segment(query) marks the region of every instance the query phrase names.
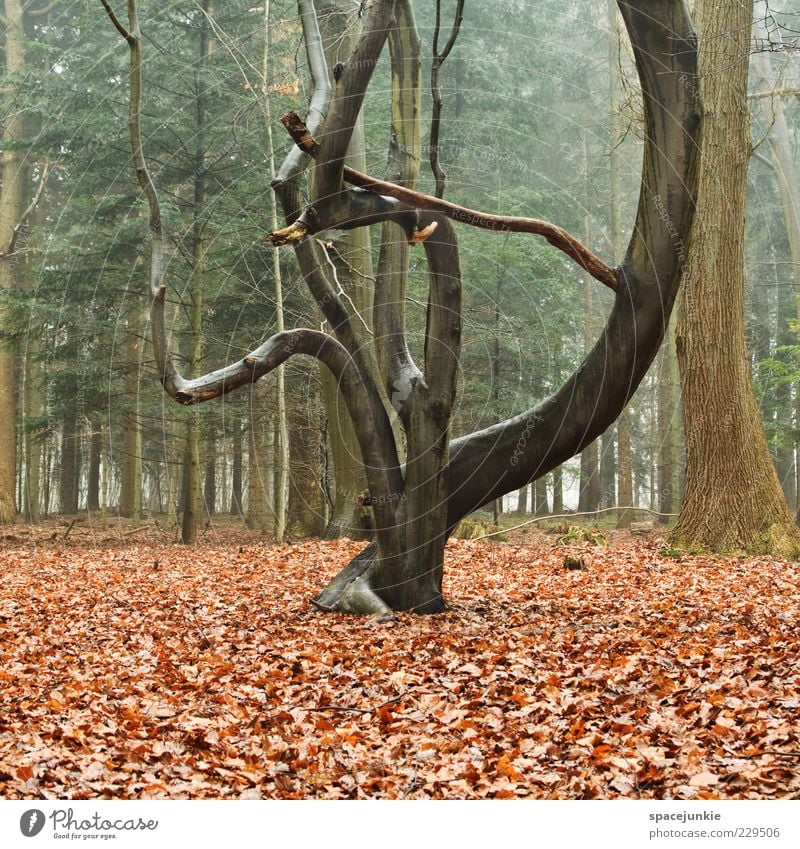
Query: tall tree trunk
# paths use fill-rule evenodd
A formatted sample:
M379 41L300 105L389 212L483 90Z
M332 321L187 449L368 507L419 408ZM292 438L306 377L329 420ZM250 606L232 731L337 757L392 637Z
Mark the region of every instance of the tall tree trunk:
M328 436L334 483L333 510L323 536L329 539L345 536L362 539L372 536L369 527L365 526L363 510L358 500L367 487L367 480L361 461L360 449L353 426L335 380L323 365L320 374L328 421ZM352 308L361 317L355 319L361 330L372 326L372 311L374 276L369 228L357 228L341 234L328 254L328 261L335 267L338 280ZM329 67L347 62L361 31L360 20L355 17L353 4L347 0L325 0L317 4L324 50ZM348 165L363 172L366 167L363 122L363 116L359 114L345 160Z
M203 0L201 7L203 13L199 19L198 58L196 71L194 100L196 127L193 177L194 184L192 245L193 253L193 268L191 293L188 364L191 374L199 373L202 357L202 324L206 267L205 223L203 219L206 194L206 106L207 94L206 71L209 54L209 24L210 0ZM193 544L204 519L201 455L201 426L199 414L196 407L191 410L187 421L182 498L183 508L181 539L184 544Z
M319 430L315 422L308 420L304 410L299 407L289 414L289 423L290 455L292 459L289 492L289 513L292 533L297 536L321 536L326 529L322 504L323 492L320 486L321 470L319 459ZM359 523L362 530L369 527L369 523L365 519ZM359 508L366 513L365 508Z
M78 513L81 460L80 441L80 433L77 422L77 415L74 410L70 410L65 417L62 428L61 456L59 482L59 490L60 510L63 515L71 515Z
M243 516L243 465L242 421L238 416L234 416L232 423L232 464L230 514L234 515Z
M539 477L533 484L534 489L535 507L534 513L538 517L549 515L549 510L547 496L546 477Z
M45 410L44 388L45 378L42 360L43 340L45 329L42 322L31 319L28 324L29 330L26 340L24 362L20 365L24 370L24 460L25 471L23 485L22 512L27 522L37 523L41 519L41 480L43 456L43 447L45 435L43 428L33 430L31 422L41 420ZM35 285L36 268L29 255L26 261L27 281L29 288ZM38 204L34 216L33 227L38 231L44 222L42 204Z
M15 230L22 222L26 170L24 153L20 146L24 136L24 111L16 101L18 94L18 79L25 67L23 8L20 0L7 0L4 4L4 63L2 136L0 140L0 177L2 188L0 195L0 292L7 292L16 286L16 268L19 257L14 252ZM16 355L14 346L8 339L0 340L0 472L0 523L13 522L16 516L16 425L17 398ZM5 333L11 330L12 315L9 307L3 306L0 310L0 332Z
M526 515L528 511L528 491L529 487L527 485L518 490L518 500L516 514L520 516Z
M30 335L26 345L25 358L25 413L26 425L24 437L25 441L25 476L22 503L22 511L27 521L35 523L41 519L41 499L42 451L44 440L43 429L33 430L29 422L41 419L44 412L44 375L41 360L43 328L36 327Z
M585 447L580 455L580 486L578 511L585 513L592 513L598 509L601 497L599 458L599 440L594 440ZM595 343L594 294L595 281L588 272L583 274L584 282L584 347L586 352L590 351ZM587 135L584 131L582 147L583 175L586 186L587 195L586 210L590 208L588 197L589 163ZM584 240L589 245L591 238L591 222L587 213L584 217Z
M275 386L277 426L274 455L274 540L280 545L283 541L287 525L288 489L290 458L290 443L287 420L285 377L284 367L279 367L276 372L276 382ZM270 11L270 1L265 0L263 11L263 27L264 47L262 58L263 98L269 171L270 180L275 176L275 166L271 108L269 99ZM276 330L281 333L284 329L284 317L282 275L278 251L273 254L273 273L275 292ZM277 199L274 193L270 192L270 222L273 232L278 226L278 214Z
M133 295L127 325L126 362L124 373L125 396L130 407L122 416L122 452L120 465L121 477L119 512L121 516L131 518L136 524L141 516L142 472L141 425L139 412L140 398L140 371L142 352L142 345L140 335L143 323L139 299Z
M609 49L608 54L609 74L608 78L610 118L609 157L610 219L609 228L612 253L615 260L620 258L624 250L622 228L621 155L620 148L623 138L623 131L619 91L620 87L619 72L619 57L621 38L616 1L608 0L608 13ZM616 424L617 439L616 502L619 508L617 515L617 527L629 528L634 513L629 508L633 506L632 465L630 430L630 410L627 406L622 409Z
M629 528L634 515L633 508L634 504L632 472L631 430L630 417L630 411L627 406L620 415L617 422L618 448L619 452L618 469L618 513L617 528Z
M774 411L770 411L775 438L772 448L776 470L788 505L794 515L796 509L796 484L794 468L794 445L789 436L793 430L790 412L795 406L792 394L792 387L789 383L780 381L774 387L773 397L774 403ZM785 347L795 345L797 341L797 333L795 328L796 308L794 293L784 288L778 290L776 317L775 338L777 348L776 357L787 364L791 363L793 358L784 352Z
M269 506L271 489L268 480L270 474L271 466L268 461L272 454L268 437L269 423L267 412L267 384L257 383L252 387L250 398L250 413L248 431L248 491L246 527L264 535L273 530L272 515Z
M554 469L552 474L553 488L553 507L552 512L556 515L562 515L564 512L563 489L563 467L559 466Z
M599 472L600 494L599 507L603 509L612 508L616 505L616 443L615 430L612 426L603 434L600 441L600 468Z
M99 436L102 447L100 490L100 506L101 514L105 517L109 504L110 462L110 448L107 430L102 421L99 425Z
M91 427L89 442L89 448L90 452L87 479L87 511L100 511L100 505L101 466L103 446L102 435L99 429L99 423L94 423Z
M795 282L794 312L796 318L800 316L800 191L791 138L782 99L775 97L772 102L765 100L766 119L772 127L768 137L770 159L777 183L790 252L792 275ZM780 476L788 502L794 503L796 516L800 516L800 442L796 438L794 447L795 463L791 462L789 456L784 457L783 466L796 466L794 473ZM770 72L770 56L756 53L752 61L762 85L765 89L771 85L774 74ZM794 386L795 400L795 431L800 427L800 383ZM796 330L793 338L778 344L796 344ZM779 336L786 332L788 328L785 323L779 330ZM788 323L787 316L783 316L783 321ZM795 492L789 493L793 484Z
M660 513L659 520L662 524L668 524L671 514L675 513L679 505L680 423L680 404L677 359L675 348L675 322L671 320L663 345L659 365L658 404L657 418L658 422L658 458L657 462L658 500L656 510Z
M25 435L25 470L23 512L26 520L33 523L39 522L41 515L41 494L42 432L27 428ZM27 344L25 391L25 416L28 421L40 419L44 411L44 404L42 390L42 371L39 359L41 349L40 340L32 338Z
M216 474L217 470L216 453L217 444L213 434L209 433L206 438L205 443L205 458L203 488L203 496L206 512L211 517L216 511L217 495Z
M182 441L176 434L178 426L177 416L173 416L165 424L165 455L166 461L165 465L166 473L166 520L169 527L178 528L179 498L182 470Z
M687 462L685 498L674 534L675 543L687 548L721 552L738 551L796 558L800 552L800 534L788 509L769 452L754 391L745 342L744 321L744 232L746 173L750 147L747 95L748 62L753 9L753 0L695 0L695 17L700 39L700 72L706 106L706 118L702 136L697 213L691 233L684 296L680 305L676 338L682 386Z
M53 453L52 442L53 436L51 433L48 437L45 447L43 469L42 502L42 518L46 518L51 511L53 468Z

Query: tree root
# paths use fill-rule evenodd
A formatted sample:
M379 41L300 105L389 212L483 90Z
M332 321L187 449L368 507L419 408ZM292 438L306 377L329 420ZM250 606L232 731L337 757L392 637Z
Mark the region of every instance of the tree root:
M361 552L340 572L330 582L312 601L313 605L323 610L362 615L392 615L392 610L371 588L369 582L370 573L374 571L377 561L375 544L368 546Z
M381 587L376 547L374 543L369 545L351 560L310 603L315 607L326 612L337 612L361 615L377 615L380 622L394 618L394 610L407 610L420 614L432 614L444 612L446 606L439 590L433 587L420 589L413 598L407 598L399 591L409 588L404 586Z

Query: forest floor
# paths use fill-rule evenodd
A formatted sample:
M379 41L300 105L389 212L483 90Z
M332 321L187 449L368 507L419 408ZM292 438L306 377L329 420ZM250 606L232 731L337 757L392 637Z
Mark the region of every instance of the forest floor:
M0 799L166 798L799 798L800 781L800 565L767 559L703 558L668 551L659 538L611 534L607 546L559 540L554 534L517 532L510 542L454 541L449 545L444 581L449 612L425 618L404 614L389 622L315 612L308 600L363 544L350 541L265 545L239 531L210 531L196 548L179 547L158 527L65 526L5 528L0 546ZM567 557L583 560L583 568L566 568Z

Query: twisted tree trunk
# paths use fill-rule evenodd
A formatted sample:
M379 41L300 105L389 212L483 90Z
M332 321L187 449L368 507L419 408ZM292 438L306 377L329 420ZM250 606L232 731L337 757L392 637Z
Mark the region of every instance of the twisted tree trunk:
M684 245L693 213L694 166L700 111L696 82L696 45L685 5L677 0L620 3L642 84L646 135L641 192L633 235L621 267L612 270L567 232L544 221L483 214L414 191L406 185L376 180L345 167L345 157L369 81L387 37L392 55L394 136L390 161L406 184L413 173L404 154L418 148L418 62L413 58L416 38L409 0L373 0L361 36L331 87L312 1L298 0L314 86L307 122L286 116L297 142L272 183L287 215L287 227L272 234L273 245L292 244L304 278L335 336L301 328L278 333L244 359L191 381L180 375L170 354L164 319L163 235L158 195L146 166L139 124L141 105L141 44L135 0L129 0L129 30L103 0L114 23L131 48L131 137L137 176L149 200L151 228L151 323L156 360L165 390L181 404L199 403L255 381L298 353L316 357L334 374L352 422L362 457L375 524L375 540L315 598L316 605L326 609L388 615L394 608L434 614L445 607L441 592L444 544L456 522L473 510L546 474L595 440L617 418L658 351L676 294L685 258ZM542 235L615 292L615 304L599 340L565 385L535 408L485 430L451 441L449 432L460 345L461 317L460 263L453 221L500 231L514 230ZM310 236L328 229L351 229L376 223L398 228L408 243L380 254L374 318L384 373L377 376L340 294L321 270L326 261ZM430 281L423 362L414 364L405 341L403 305L409 245L424 243ZM298 181L312 156L317 159L310 203L302 209ZM384 389L408 439L406 462L402 465L392 421L384 403ZM413 140L404 151L397 144L397 129ZM324 127L318 144L313 137Z

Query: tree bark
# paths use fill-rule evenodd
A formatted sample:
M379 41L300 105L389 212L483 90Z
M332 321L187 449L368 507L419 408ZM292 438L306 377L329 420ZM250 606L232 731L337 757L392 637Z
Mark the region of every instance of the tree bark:
M753 0L696 0L695 12L700 38L700 70L708 113L702 139L697 215L690 239L688 272L678 320L677 347L681 376L687 465L685 498L673 537L675 544L693 550L766 554L795 559L800 553L800 534L789 512L769 452L754 391L745 344L744 321L744 232L746 173L750 147L747 95L748 62L753 9Z
M326 368L321 366L320 374L328 421L327 431L334 482L332 513L324 532L326 540L345 536L358 539L367 539L372 535L358 499L367 487L367 479L362 464L356 434L334 380ZM328 250L328 270L335 274L350 306L360 317L354 323L360 325L364 344L372 349L371 341L374 277L369 228L362 227L338 233L332 249ZM326 0L317 4L324 53L329 67L333 68L348 61L361 31L360 19L350 0ZM359 113L345 159L347 165L360 171L365 170L366 160L364 143L363 114Z
M616 441L614 428L609 428L602 436L600 442L600 468L599 472L600 494L599 507L603 509L612 508L616 505Z
M95 423L92 428L89 440L89 447L90 451L87 480L87 511L100 511L100 506L101 467L103 446L102 435L99 429L99 423Z
M217 487L216 482L217 464L216 459L217 441L212 433L207 433L205 441L205 458L203 484L203 498L206 512L210 517L216 512L217 496Z
M2 133L0 149L0 177L2 184L0 195L0 291L5 292L16 287L16 268L20 257L13 250L15 230L22 219L26 170L24 152L19 146L24 137L24 111L14 102L18 95L18 77L25 69L23 9L21 0L6 0L4 7L4 58L5 70ZM4 339L0 345L0 473L0 523L9 523L15 520L17 510L16 497L16 425L17 400L16 351L12 342ZM0 312L0 330L13 332L11 311L4 306Z
M323 494L320 484L321 472L319 457L319 429L312 416L311 419L303 408L295 408L289 416L289 445L291 461L291 472L289 478L289 505L290 528L293 536L306 537L311 536L320 537L326 529L322 504ZM289 379L290 395L296 397L297 393L292 391L292 378Z
M547 495L546 480L544 477L540 477L533 483L535 500L535 516L540 517L548 515L550 511L548 506Z
M42 434L41 430L35 432L28 428L25 435L25 470L23 512L26 521L33 523L39 522L41 517L41 492ZM42 389L42 369L38 359L41 348L39 340L32 337L27 346L25 392L25 414L27 420L38 419L42 416L44 409Z
M232 422L232 466L230 511L231 515L243 516L243 464L242 421L238 416L234 416Z
M248 435L248 472L246 526L262 535L272 532L273 524L269 507L271 491L268 481L271 469L275 465L267 463L272 454L267 436L269 424L267 412L267 392L264 384L254 384L251 390L250 398Z
M563 467L559 466L554 469L552 474L553 488L553 509L552 511L554 515L562 515L564 511L563 492Z
M768 105L766 118L771 124L771 130L768 137L771 162L777 183L787 237L795 284L794 307L795 318L800 317L800 186L795 165L789 128L781 98L776 98ZM800 441L795 439L793 464L791 456L785 456L784 465L788 468L795 466L794 473L780 476L787 500L790 504L794 501L796 521L800 516ZM768 57L757 53L753 58L754 66L764 87L769 89L771 80ZM800 424L800 384L796 384L794 388L796 402L794 412L796 430ZM792 334L787 333L789 327L785 326L778 331L796 337L796 332ZM796 340L788 338L783 344L791 344ZM784 316L784 320L788 325L788 318ZM790 491L793 484L794 492Z
M206 196L206 130L207 86L205 76L210 50L208 15L210 11L210 0L203 0L199 17L198 50L194 100L196 127L193 176L192 274L191 303L189 312L188 361L190 373L197 373L203 356L202 329L206 267L206 249L204 211ZM187 420L182 497L183 509L181 539L184 544L194 543L205 516L202 487L201 443L201 425L198 410L193 410Z
M199 414L196 409L192 409L186 421L186 435L183 450L183 470L180 502L182 511L181 526L181 540L183 544L189 545L195 542L205 514L202 496L202 472L200 456L200 429Z
M124 377L125 392L129 409L122 414L122 448L120 465L121 479L119 510L121 516L133 519L135 524L139 521L141 514L142 480L142 461L141 428L139 411L140 399L139 376L141 372L142 345L140 335L143 322L138 298L133 297L129 310L129 317L127 322L126 361Z
M290 463L291 453L286 401L285 370L280 366L276 372L275 393L276 423L273 458L274 483L272 512L274 517L274 537L277 544L283 544L287 526ZM272 116L269 95L270 21L271 2L265 0L263 8L263 24L262 85L264 94L262 101L264 112L269 173L271 180L275 174L275 163L272 124ZM273 270L276 328L278 333L284 332L284 309L282 272L279 255L276 251L273 257ZM273 229L278 227L278 203L274 193L270 193L270 222ZM258 498L261 493L256 492L256 505L259 509ZM261 520L261 526L265 528L265 522Z
M680 390L678 379L677 356L675 350L675 321L671 320L662 350L659 367L658 400L657 420L658 424L658 502L656 508L660 515L659 522L666 525L679 506L680 420Z
M527 514L528 510L527 503L528 505L528 486L526 485L518 490L518 499L516 515L523 516Z
M79 508L79 491L81 462L80 439L80 433L77 423L77 414L73 411L69 411L65 418L62 427L61 456L59 482L59 492L60 508L62 515L73 515L77 513Z

